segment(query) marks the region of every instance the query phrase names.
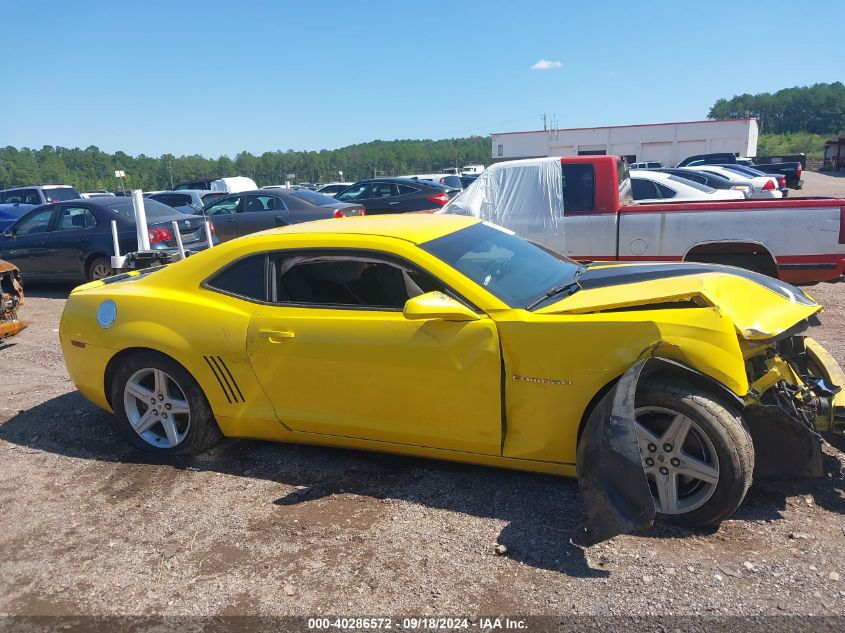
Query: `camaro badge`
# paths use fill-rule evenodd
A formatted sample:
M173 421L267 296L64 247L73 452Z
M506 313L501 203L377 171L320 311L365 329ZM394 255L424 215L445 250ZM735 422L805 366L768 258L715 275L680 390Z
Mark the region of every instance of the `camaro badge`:
M517 375L513 375L512 378L514 380L524 381L534 383L546 384L559 385L571 385L573 381L569 380L562 380L543 378L523 376Z

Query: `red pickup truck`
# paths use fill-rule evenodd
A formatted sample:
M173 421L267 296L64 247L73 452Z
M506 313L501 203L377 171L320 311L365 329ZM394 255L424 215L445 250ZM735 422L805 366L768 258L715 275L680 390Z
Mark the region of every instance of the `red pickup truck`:
M445 207L442 212L471 214L496 223L578 260L693 261L734 265L764 273L791 283L802 284L841 280L845 274L845 199L807 197L783 199L688 202L681 200L639 204L633 201L627 162L617 156L585 156L520 160L493 164L466 190Z

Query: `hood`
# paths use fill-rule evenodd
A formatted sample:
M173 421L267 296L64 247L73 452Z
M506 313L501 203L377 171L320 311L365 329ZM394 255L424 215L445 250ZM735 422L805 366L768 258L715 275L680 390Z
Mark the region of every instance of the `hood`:
M634 264L593 264L586 269L578 280L581 290L562 300L538 310L537 314L584 314L588 313L686 307L714 307L731 319L740 335L749 340L765 340L775 337L821 310L821 306L797 287L764 275L735 267L710 264L684 263L638 263Z

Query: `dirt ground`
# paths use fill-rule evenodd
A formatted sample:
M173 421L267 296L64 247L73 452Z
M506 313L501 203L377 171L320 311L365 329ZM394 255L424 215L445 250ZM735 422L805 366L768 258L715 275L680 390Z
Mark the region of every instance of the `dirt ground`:
M116 435L111 417L80 398L67 377L56 334L67 288L32 287L23 313L32 326L0 349L0 614L51 615L115 614L232 615L241 614L284 615L571 615L845 615L845 457L829 449L823 480L774 479L755 482L739 512L716 532L707 534L658 525L644 533L619 537L584 551L570 543L571 531L582 516L582 502L576 482L553 477L342 450L231 440L200 456L161 461L130 449ZM827 308L814 335L845 365L845 299L842 285L821 285L807 289ZM805 195L825 186L845 190L845 179L830 180L807 173Z

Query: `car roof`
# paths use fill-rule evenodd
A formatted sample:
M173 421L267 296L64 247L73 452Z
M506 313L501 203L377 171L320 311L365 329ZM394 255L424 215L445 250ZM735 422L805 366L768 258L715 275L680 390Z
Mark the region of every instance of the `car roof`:
M441 237L480 222L476 217L448 214L428 214L406 213L404 214L391 214L330 219L299 223L258 233L251 235L256 236L271 234L292 234L373 235L400 239L419 244ZM238 241L249 239L253 236L245 236Z
M58 188L75 188L71 185L59 184L44 184L42 185L33 184L29 185L20 185L9 187L0 191L7 191L19 189L30 188L55 189Z
M406 184L408 185L421 184L425 186L433 186L437 188L443 187L437 183L429 183L427 182L419 183L419 180L408 177L385 177L381 178L376 178L359 181L354 184L373 183L381 182L385 183ZM439 176L447 176L451 174L439 174Z
M670 175L664 172L642 169L635 169L631 171L631 177L640 176L650 178L654 180L668 180Z

